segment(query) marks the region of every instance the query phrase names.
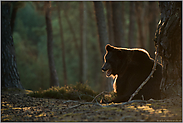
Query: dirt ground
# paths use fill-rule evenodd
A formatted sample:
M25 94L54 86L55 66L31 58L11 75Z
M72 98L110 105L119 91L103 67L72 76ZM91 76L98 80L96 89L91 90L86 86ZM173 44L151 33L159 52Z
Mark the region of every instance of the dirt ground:
M142 101L138 102L133 100L131 103L107 104L102 104L80 101L68 100L56 99L38 98L34 98L26 95L28 91L22 92L17 92L11 91L13 92L7 91L9 92L1 92L1 122L6 121L10 122L15 121L21 122L30 121L28 122L37 121L45 121L50 122L61 121L59 122L66 121L73 121L77 122L86 121L96 122L100 121L107 122L105 121L113 122L118 121L116 122L123 121L144 121L165 122L182 122L182 99L178 98L160 100L154 101L156 100Z

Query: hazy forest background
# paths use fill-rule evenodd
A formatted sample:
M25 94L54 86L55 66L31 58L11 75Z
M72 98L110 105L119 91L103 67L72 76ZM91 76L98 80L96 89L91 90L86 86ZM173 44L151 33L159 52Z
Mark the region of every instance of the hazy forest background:
M102 73L101 69L103 62L103 54L101 52L100 44L98 34L94 3L92 2L51 2L51 18L53 34L53 56L60 86L75 84L78 82L82 82L87 84L94 90L99 92L106 89L106 84L105 73ZM45 2L12 2L11 10L15 9L11 14L12 20L14 24L12 29L13 39L15 47L17 67L20 76L20 80L23 87L31 90L48 89L50 86L50 78L47 49L47 39L45 13ZM109 43L116 46L131 48L129 47L138 47L146 49L150 53L151 57L154 57L154 36L160 17L158 2L127 2L115 2L121 7L110 6L111 2L103 2L104 12L108 34L109 42L105 42L105 44ZM113 24L111 17L115 15L112 14L118 14L120 18L119 26L121 30L120 34L122 38L119 42L119 44L114 44L115 31L112 30ZM112 13L116 8L119 13ZM62 26L62 30L60 30L60 25ZM82 76L80 70L82 69Z

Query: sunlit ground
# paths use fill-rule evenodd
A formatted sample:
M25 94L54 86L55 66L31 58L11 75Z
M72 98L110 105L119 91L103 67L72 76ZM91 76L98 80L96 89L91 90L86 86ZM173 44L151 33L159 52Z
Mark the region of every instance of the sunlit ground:
M71 101L59 99L50 99L27 97L27 95L21 94L1 94L1 121L29 121L29 122L34 121L53 121L51 122L58 121L92 121L96 122L101 121L105 122L106 121L149 121L161 121L178 122L182 121L182 110L181 103L176 103L178 104L171 103L171 100L161 101L155 101L144 103L139 103L135 102L130 104L124 105L108 106L114 104L112 103L108 105L104 104L102 105L110 107L101 107L96 105L88 104L80 105L81 101Z

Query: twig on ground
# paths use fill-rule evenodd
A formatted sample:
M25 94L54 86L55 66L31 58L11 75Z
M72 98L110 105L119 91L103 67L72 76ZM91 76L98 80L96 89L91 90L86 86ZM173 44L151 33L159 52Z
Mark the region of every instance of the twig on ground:
M105 106L99 105L102 107L109 107L122 106L130 104L135 102L140 103L144 103L148 101L142 100L133 100L131 101L122 103L114 104L109 104Z
M146 103L148 101L142 100L133 100L131 101L130 101L122 103L122 107L124 105L130 104L135 102L140 103Z
M148 81L151 77L156 69L157 61L158 52L157 54L157 47L155 53L155 58L153 67L151 72L144 82L139 86L137 90L133 93L128 101L128 102L132 100L132 99L142 88Z
M68 100L62 103L65 103L63 104L73 102L75 103L79 103L79 101L72 100Z
M67 110L69 109L76 108L84 104L81 104L83 103L76 105L68 107Z

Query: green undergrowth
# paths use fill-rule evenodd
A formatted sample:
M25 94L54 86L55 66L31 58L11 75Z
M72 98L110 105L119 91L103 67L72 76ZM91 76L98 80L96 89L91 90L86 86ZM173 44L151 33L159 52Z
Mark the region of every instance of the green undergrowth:
M41 98L54 98L58 99L75 100L79 100L92 101L94 98L98 93L89 88L86 84L77 83L76 85L72 85L61 87L52 87L46 90L44 90L40 89L39 91L35 91L27 95L34 97ZM99 98L98 100L100 100Z

